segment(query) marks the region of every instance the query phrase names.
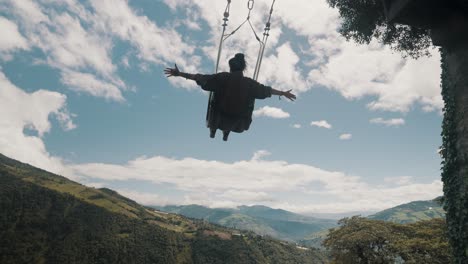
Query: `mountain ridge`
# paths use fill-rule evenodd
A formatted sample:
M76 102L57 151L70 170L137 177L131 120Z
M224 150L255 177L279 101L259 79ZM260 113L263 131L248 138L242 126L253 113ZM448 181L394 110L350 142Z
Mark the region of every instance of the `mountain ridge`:
M0 154L0 263L168 263L325 263L326 257L323 252L312 248L300 249L295 245L245 232L210 224L200 220L196 221L177 215L160 212L140 205L110 189L98 189L87 187L63 177L8 158Z
M323 219L297 214L281 209L274 209L263 205L245 206L240 206L236 208L210 208L198 205L194 205L178 206L172 205L170 206L155 206L159 210L179 214L193 218L203 219L209 222L218 224L229 227L251 231L261 235L267 235L284 240L297 242L303 238L304 234L321 231L336 226L336 220Z

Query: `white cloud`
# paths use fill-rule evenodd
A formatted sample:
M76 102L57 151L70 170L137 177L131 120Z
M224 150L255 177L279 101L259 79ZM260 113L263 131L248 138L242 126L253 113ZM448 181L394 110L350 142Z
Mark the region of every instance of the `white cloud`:
M339 137L340 140L350 140L352 138L352 134L341 134Z
M256 151L253 156L251 160L253 161L257 161L262 159L264 157L271 155L271 153L265 150L258 150L260 151Z
M289 118L290 116L290 114L286 112L279 108L267 106L265 106L263 107L258 109L253 112L253 116L257 117L261 117L262 116L274 118L279 119Z
M28 45L26 40L21 34L18 29L17 25L11 21L5 18L0 16L0 27L2 30L2 36L0 39L0 52L9 52L13 51L17 49L27 49Z
M135 191L127 189L117 189L116 191L121 195L128 197L136 202L141 204L150 206L151 205L155 205L164 206L169 204L169 199L153 193L148 193Z
M79 72L71 71L62 71L61 81L72 89L79 92L85 92L94 96L101 97L117 101L124 101L124 99L121 92L117 86L111 83L96 79L96 76L91 74Z
M381 110L399 112L408 112L413 105L420 104L425 111L434 110L440 110L443 106L440 91L440 56L437 51L432 51L432 56L428 58L412 59L402 59L400 54L392 52L388 47L383 47L376 43L367 46L345 41L342 37L335 37L335 45L339 47L339 52L331 54L325 64L321 64L318 68L311 71L309 75L309 81L315 84L322 85L330 89L338 91L347 99L357 99L366 96L377 96L377 99L368 104L368 108L372 110Z
M74 80L73 89L89 93L94 96L103 96L109 99L121 100L121 96L109 96L101 91L103 86L114 86L118 89L124 90L128 89L125 84L116 73L117 67L113 64L111 56L113 46L111 38L97 28L96 17L85 9L82 5L72 0L65 2L34 2L26 0L24 1L7 1L10 13L14 14L17 21L24 29L24 33L30 46L40 49L46 57L44 63L60 71L62 76L62 81L70 80L71 74L85 76L88 81L92 79L101 80L102 85L84 86L78 89L78 82L85 82ZM60 11L55 8L60 5L64 10Z
M309 124L312 126L314 126L322 128L331 129L332 127L331 123L330 125L326 120L321 120L319 121L313 121Z
M412 181L413 177L409 176L401 176L399 177L385 177L384 180L385 183L389 183L399 185L407 185L412 183Z
M65 85L70 85L73 90L116 101L124 101L122 92L130 89L120 77L117 70L120 62L114 63L112 59L112 52L117 38L131 44L135 50L131 54L136 56L139 64L164 64L177 62L183 69L194 72L200 64L201 58L192 54L195 46L187 44L180 34L175 29L160 27L146 16L139 14L129 6L128 2L124 0L106 1L90 1L90 8L84 4L73 0L61 1L44 1L34 2L29 0L19 1L7 0L4 8L14 16L15 22L23 28L26 41L32 47L40 49L46 57L43 62L60 71ZM0 40L0 45L11 39L19 40L14 45L24 48L24 43L17 35ZM181 86L189 88L195 87L192 83L181 82ZM5 23L10 32L17 32L17 28ZM128 58L124 58L122 67L128 67ZM190 18L198 19L195 12ZM2 29L5 21L1 20ZM86 78L80 81L79 76Z
M158 156L148 158L142 157L123 165L94 163L88 164L77 164L71 167L75 175L96 179L120 181L139 180L165 185L180 191L187 193L184 200L171 201L175 203L196 203L213 207L220 206L236 206L240 204L254 204L260 202L268 206L278 207L299 212L330 212L373 211L383 209L409 201L431 199L442 193L442 184L439 179L428 183L415 183L409 182L395 187L393 183L389 185L373 185L366 182L362 178L339 172L327 171L310 165L290 163L283 161L265 161L260 159L228 163L217 161L210 161L191 158L175 159Z
M261 71L262 76L260 80L268 81L268 84L275 88L285 90L293 90L293 93L297 93L304 92L310 89L306 82L305 78L302 77L301 70L298 66L300 59L289 43L286 43L274 49L277 55L266 56L263 60Z
M401 118L388 119L378 118L374 118L369 121L369 122L375 124L382 124L389 127L392 126L393 126L397 127L405 124L405 120Z
M122 0L103 0L101 1L92 1L91 3L99 18L109 32L130 43L137 49L139 59L145 61L161 64L176 62L184 69L190 72L195 71L201 59L193 54L195 47L187 44L179 33L173 29L159 27L156 23L145 16L139 15L131 9L127 2Z
M272 197L265 192L256 192L240 190L229 190L218 196L221 198L223 198L238 204L241 205L250 205L257 204L263 202L268 202L272 201Z
M301 124L294 124L293 127L297 129L301 128L302 127Z
M0 73L0 153L44 169L57 173L62 173L66 172L66 168L60 158L52 156L48 153L42 138L45 133L49 132L51 128L50 117L55 117L67 131L76 127L72 120L72 116L66 108L66 96L62 94L45 90L39 90L33 93L27 93L22 90L11 83L1 71ZM38 135L24 135L25 128L35 131Z

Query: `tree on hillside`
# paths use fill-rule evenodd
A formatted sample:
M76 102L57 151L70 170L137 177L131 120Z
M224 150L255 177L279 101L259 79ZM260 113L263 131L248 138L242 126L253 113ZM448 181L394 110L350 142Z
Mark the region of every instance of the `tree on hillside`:
M340 227L332 230L328 235L323 244L330 252L333 263L340 264L356 263L391 264L402 262L409 264L430 263L446 264L452 262L451 253L446 233L446 227L444 219L435 219L408 224L400 224L378 220L372 220L356 216L351 218L346 218L339 221Z
M442 164L442 180L444 184L444 207L446 214L449 238L453 249L456 263L467 263L468 259L468 135L468 71L468 0L441 0L425 1L407 0L403 1L389 0L327 0L330 6L338 9L342 20L340 32L343 36L362 44L369 43L372 39L376 39L381 43L387 45L406 56L416 58L428 54L428 48L434 43L441 47L442 83L442 95L444 102L444 113L442 137L443 144L441 148Z
M394 245L397 238L392 232L391 223L386 223L380 220L370 220L362 217L354 216L355 217L341 219L338 223L340 227L331 230L322 244L330 251L334 263L341 264L364 263L373 263L378 264L393 263L397 256Z

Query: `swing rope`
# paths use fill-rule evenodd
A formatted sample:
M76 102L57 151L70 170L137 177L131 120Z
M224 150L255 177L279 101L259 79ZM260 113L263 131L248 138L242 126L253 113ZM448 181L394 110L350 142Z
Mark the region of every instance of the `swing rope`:
M225 34L227 23L229 19L229 16L231 0L227 0L227 4L225 9L223 21L225 22L222 24L223 28L219 45L218 51L217 60L215 68L215 73L217 73L218 72L219 64L220 59L223 45L223 43L225 40L224 36ZM211 97L211 92L210 94L210 99Z
M268 20L265 27L263 35L263 40L260 39L255 30L250 20L250 15L255 3L254 0L248 0L247 5L248 11L247 18L235 29L229 34L225 34L228 20L229 22L231 0L227 0L227 4L223 16L223 22L222 26L223 28L219 44L217 57L215 69L215 73L218 73L220 60L223 46L225 40L226 40L234 34L247 22L252 30L260 46L257 58L256 66L254 72L253 79L257 80L262 62L267 40L268 40L271 23L270 23L274 5L276 0L273 0L270 10ZM206 116L207 126L209 125L210 114L212 109L212 103L214 100L214 96L212 91L209 95L209 100L207 112Z
M229 16L229 12L230 8L231 0L228 1L224 14L223 22L223 29L219 45L215 73L217 73L219 68L219 63L221 55L223 45L226 40L233 35L234 35L247 21L251 29L260 46L257 58L256 67L255 67L253 79L257 80L259 74L260 68L263 58L264 52L269 35L269 33L271 26L271 19L274 5L276 0L273 0L270 10L268 20L265 27L263 35L263 39L261 40L255 30L250 20L250 14L254 7L254 0L248 0L247 6L248 10L247 18L235 29L229 34L225 34L227 23Z
M264 52L269 35L269 33L271 26L271 19L273 11L273 8L276 0L273 0L270 10L268 20L265 26L264 32L263 35L263 39L260 43L259 53L258 53L256 65L253 77L254 80L257 80L260 70L264 54Z

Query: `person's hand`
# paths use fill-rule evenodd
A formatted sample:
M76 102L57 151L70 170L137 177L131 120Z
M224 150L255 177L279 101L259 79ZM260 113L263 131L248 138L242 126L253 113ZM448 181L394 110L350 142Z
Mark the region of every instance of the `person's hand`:
M292 101L294 101L296 99L296 95L295 95L291 93L292 89L290 90L289 90L285 92L283 90L283 94L281 94Z
M180 72L176 64L175 63L175 67L173 68L167 68L164 70L164 74L165 73L167 77L176 76L180 76Z

